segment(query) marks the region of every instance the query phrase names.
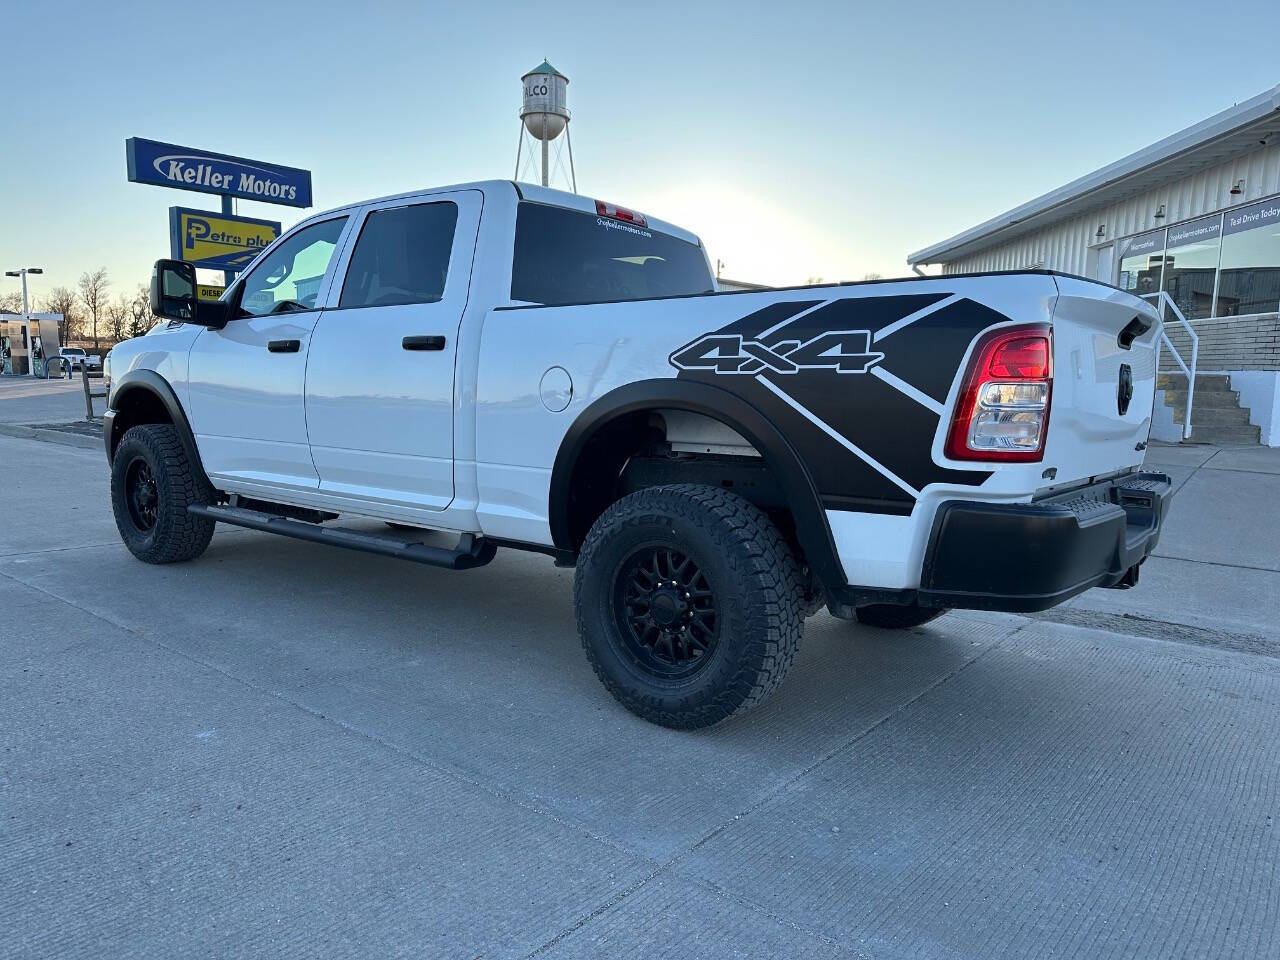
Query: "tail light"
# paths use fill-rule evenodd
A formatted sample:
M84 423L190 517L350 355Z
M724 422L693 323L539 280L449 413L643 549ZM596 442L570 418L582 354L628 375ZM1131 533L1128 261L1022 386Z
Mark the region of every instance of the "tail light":
M1046 324L998 329L982 339L974 351L945 447L946 456L959 460L1031 462L1042 460L1049 416L1052 385L1052 342L1050 329Z

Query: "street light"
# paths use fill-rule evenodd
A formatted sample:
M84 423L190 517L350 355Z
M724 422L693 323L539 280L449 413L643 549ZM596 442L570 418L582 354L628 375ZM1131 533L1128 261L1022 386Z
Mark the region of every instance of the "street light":
M6 271L5 276L12 277L21 277L22 282L23 302L23 316L29 318L29 310L27 284L26 278L28 274L41 275L43 272L42 268L33 267L29 267L14 271Z

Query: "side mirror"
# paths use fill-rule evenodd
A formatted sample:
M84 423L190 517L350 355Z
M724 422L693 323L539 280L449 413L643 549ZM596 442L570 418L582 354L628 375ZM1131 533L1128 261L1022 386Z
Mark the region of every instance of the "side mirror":
M228 319L228 310L223 302L198 301L195 268L189 263L177 260L161 259L154 264L150 288L150 308L153 315L166 319L196 324L215 329L225 326Z

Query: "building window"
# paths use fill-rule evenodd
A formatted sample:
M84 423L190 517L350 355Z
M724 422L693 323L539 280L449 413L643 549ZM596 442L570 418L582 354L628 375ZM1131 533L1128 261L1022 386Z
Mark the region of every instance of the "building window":
M1280 196L1218 214L1121 240L1118 245L1121 261L1117 286L1141 296L1166 291L1187 320L1275 312L1280 311Z
M1214 316L1214 290L1219 258L1219 245L1222 223L1222 215L1215 215L1168 228L1167 247L1164 256L1162 289L1168 292L1186 319L1200 319Z
M1121 265L1118 285L1123 289L1140 296L1156 293L1161 289L1161 276L1165 244L1165 230L1161 229L1120 241Z
M1280 197L1225 212L1218 303L1220 316L1273 312L1280 308Z

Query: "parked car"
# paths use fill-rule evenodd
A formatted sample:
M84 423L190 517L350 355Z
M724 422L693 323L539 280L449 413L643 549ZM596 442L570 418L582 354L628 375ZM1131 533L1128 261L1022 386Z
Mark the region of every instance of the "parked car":
M880 627L912 628L954 607L1028 611L1051 607L1091 587L1129 587L1157 541L1171 488L1167 476L1141 471L1153 407L1160 317L1147 302L1108 285L1038 270L718 293L700 239L677 226L601 201L512 182L483 182L368 201L313 216L273 242L218 302L197 302L191 265L166 259L155 263L151 308L166 327L115 347L105 433L115 519L127 549L148 564L191 560L207 549L216 521L463 571L489 563L499 546L541 552L576 568L574 597L579 635L595 672L620 703L644 718L670 727L703 727L752 708L777 687L792 663L807 615L820 610ZM393 530L364 531L332 524L339 516L385 520ZM454 533L457 547L438 547L426 531Z
M92 370L99 369L103 363L98 355L89 355L83 348L73 347L61 347L60 356L65 360L70 363L73 370L77 371L84 367Z

